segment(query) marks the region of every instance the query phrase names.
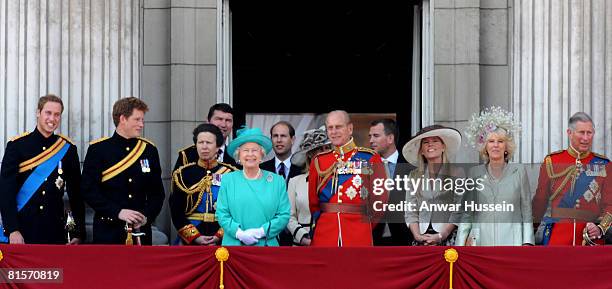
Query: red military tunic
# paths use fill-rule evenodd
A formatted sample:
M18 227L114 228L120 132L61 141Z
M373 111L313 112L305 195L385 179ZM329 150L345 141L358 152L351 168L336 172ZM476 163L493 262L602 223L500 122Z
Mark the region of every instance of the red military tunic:
M547 156L541 166L540 171L537 191L533 201L534 220L542 220L549 225L545 229L544 235L545 245L547 240L549 245L581 245L583 241L583 231L587 222L597 223L607 213L612 213L612 178L606 177L611 173L609 160L603 156L588 152L579 155L574 149L570 149L556 152ZM542 219L548 207L550 201L551 213Z
M385 173L381 158L377 153L369 149L355 146L352 140L344 146L335 148L331 151L320 153L311 162L308 180L310 210L316 223L314 230L312 246L372 246L372 220L365 211L372 212L372 202L386 200L387 193L373 194L371 183L375 178L385 178ZM374 215L375 218L380 216Z

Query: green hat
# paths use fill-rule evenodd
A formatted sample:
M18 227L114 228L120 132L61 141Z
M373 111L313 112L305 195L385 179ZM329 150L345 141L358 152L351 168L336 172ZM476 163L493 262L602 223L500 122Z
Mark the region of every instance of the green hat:
M272 142L270 138L264 135L260 128L249 128L245 126L237 131L237 137L229 144L228 148L228 152L234 155L236 151L239 147L245 143L252 142L256 143L260 145L264 148L264 154L267 154L272 148Z

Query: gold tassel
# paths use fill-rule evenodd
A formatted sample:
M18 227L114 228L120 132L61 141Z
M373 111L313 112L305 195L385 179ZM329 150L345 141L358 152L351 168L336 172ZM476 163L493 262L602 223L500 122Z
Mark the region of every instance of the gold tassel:
M217 249L216 248L215 255L216 259L220 262L220 283L219 287L220 289L224 289L223 274L223 262L227 261L229 257L229 253L227 249L225 247L221 247Z
M444 255L445 260L450 263L449 264L450 268L449 279L449 289L453 289L453 263L457 261L458 257L458 253L454 248L450 248L450 249L445 250Z
M126 228L127 236L125 241L125 245L131 246L133 245L132 234L132 227L130 226L126 223L125 230Z

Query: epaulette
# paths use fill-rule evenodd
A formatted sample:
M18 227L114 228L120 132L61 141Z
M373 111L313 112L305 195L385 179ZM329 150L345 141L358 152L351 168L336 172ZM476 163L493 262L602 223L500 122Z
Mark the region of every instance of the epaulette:
M70 143L70 144L75 145L73 140L66 136L62 134L58 134L60 133L56 134Z
M178 150L179 153L188 149L195 146L194 144L187 146L182 148Z
M546 156L544 161L546 168L547 173L549 178L553 179L558 177L565 176L569 173L572 172L575 168L575 166L569 166L562 171L560 172L555 172L554 169L554 164L553 166L551 155L556 154L559 152L555 152L551 154Z
M14 141L28 135L29 134L30 134L29 130L28 132L25 132L17 136L11 138L10 141Z
M238 168L230 164L222 162L217 162L221 165L232 170L233 171L237 171L238 169Z
M357 150L361 152L366 152L372 154L376 154L376 151L373 150L369 148L363 147L357 147Z
M313 158L326 154L327 154L332 152L331 148L330 150L323 151L316 154Z
M110 138L108 137L104 137L97 139L90 142L89 144L91 145L96 144L98 143L106 140Z
M186 168L197 164L196 162L192 162L181 166L175 170L174 169L173 175L175 174L179 174L183 171L182 170Z
M557 150L559 151L555 151L549 154L548 156L550 156L562 153L563 152L565 151L563 150Z
M596 153L593 153L595 156L606 160L609 161L610 161L609 158L608 158L604 155Z
M155 144L151 141L143 137L138 137L138 139L139 139L146 142L155 147Z
M177 185L180 189L189 194L192 194L196 192L193 189L187 188L182 179L182 170L197 164L194 162L183 165L173 171L172 176L172 182Z

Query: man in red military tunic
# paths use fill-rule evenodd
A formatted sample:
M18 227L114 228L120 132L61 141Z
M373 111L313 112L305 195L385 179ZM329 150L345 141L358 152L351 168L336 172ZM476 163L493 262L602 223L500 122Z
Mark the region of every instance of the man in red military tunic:
M534 220L541 220L545 224L542 244L547 245L586 245L603 244L602 238L610 226L610 221L612 217L612 185L611 178L607 176L612 173L608 159L604 156L591 152L591 148L594 134L594 125L590 115L579 111L570 118L567 133L569 137L570 145L568 149L552 153L546 157L540 169L538 187L533 202Z
M313 215L314 231L312 246L372 246L372 214L368 214L372 209L372 202L386 200L386 192L372 192L371 183L377 178L381 179L386 177L381 158L376 152L370 149L356 146L352 137L353 127L348 114L344 111L331 111L326 118L326 128L328 136L334 147L333 150L318 154L311 162L308 180L310 210Z

